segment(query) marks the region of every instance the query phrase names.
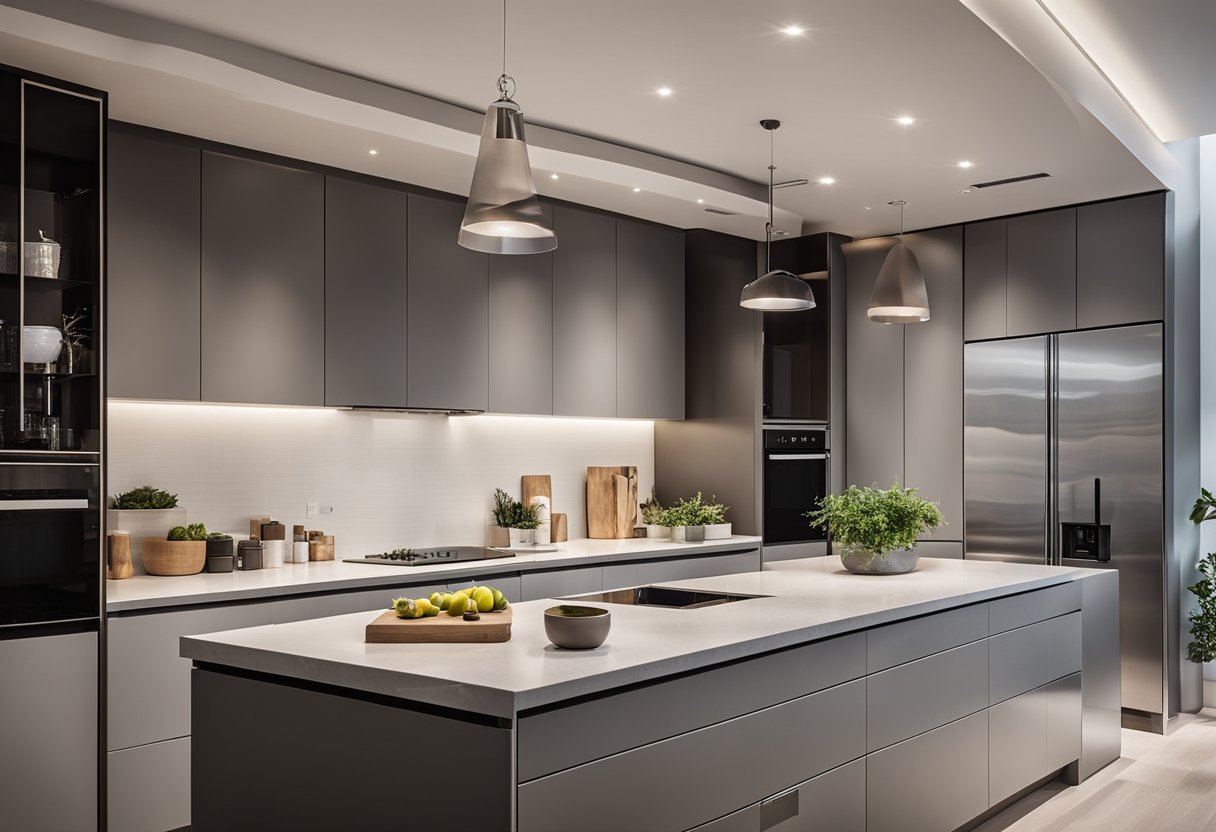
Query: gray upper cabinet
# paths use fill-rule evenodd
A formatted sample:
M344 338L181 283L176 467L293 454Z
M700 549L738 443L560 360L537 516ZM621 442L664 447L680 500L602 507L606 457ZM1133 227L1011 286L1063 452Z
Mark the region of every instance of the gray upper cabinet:
M1163 320L1165 242L1165 194L1155 194L1082 206L1077 209L1077 327L1086 328Z
M967 224L964 230L964 338L968 341L1006 337L1007 293L1007 219ZM933 316L937 318L937 310L933 309Z
M685 407L685 333L684 234L678 229L618 218L616 246L616 297L617 396L616 415L624 418L683 419Z
M875 278L894 240L890 238L876 238L845 244L844 249L847 260L846 335L846 484L887 487L904 478L904 326L878 324L869 320L866 313Z
M488 255L458 246L457 235L465 208L462 200L409 194L408 217L407 400L409 407L485 411L488 404Z
M938 503L947 523L923 539L962 541L963 521L963 451L961 438L963 430L963 228L953 227L907 235L906 242L918 258L926 283L931 311L931 321L904 328L904 484L919 488L924 496Z
M202 153L202 289L201 293L202 397L203 401L298 405L324 404L324 182L322 174L209 152Z
M325 405L406 407L407 197L405 192L334 177L326 177L325 206Z
M112 127L109 132L108 181L108 330L108 395L144 399L200 400L200 149Z
M568 416L613 417L617 416L617 359L616 220L610 215L558 205L553 214L559 245L553 255L553 342L554 414Z
M553 253L535 255L491 256L489 262L489 411L499 413L534 414L553 414Z
M1015 217L1008 219L1007 258L1008 279L1007 302L1007 336L1012 337L1073 330L1077 325L1077 209L1070 208Z

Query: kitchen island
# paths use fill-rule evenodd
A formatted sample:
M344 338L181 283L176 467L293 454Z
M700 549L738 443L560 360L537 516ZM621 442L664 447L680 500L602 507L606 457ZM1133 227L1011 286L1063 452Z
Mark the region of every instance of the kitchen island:
M479 829L538 831L565 829L575 817L580 830L847 830L943 832L959 827L1061 771L1074 783L1119 756L1117 575L1111 571L928 559L911 575L849 576L831 557L787 562L770 571L677 582L684 588L760 597L695 610L610 605L614 623L606 645L588 652L561 651L549 645L543 631L544 600L516 604L513 639L505 644L364 645L363 630L375 611L182 638L181 654L193 661L192 828L200 832L232 828L381 829L409 818L428 826L456 814ZM309 786L306 772L318 766L329 776Z

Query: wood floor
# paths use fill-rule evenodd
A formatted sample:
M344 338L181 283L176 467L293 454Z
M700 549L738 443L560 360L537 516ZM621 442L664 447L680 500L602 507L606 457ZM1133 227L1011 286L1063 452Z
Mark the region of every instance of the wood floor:
M1123 757L1075 788L1052 782L977 828L977 832L1133 832L1216 832L1216 709L1206 709L1196 716L1181 716L1182 723L1167 737L1127 730L1123 731Z

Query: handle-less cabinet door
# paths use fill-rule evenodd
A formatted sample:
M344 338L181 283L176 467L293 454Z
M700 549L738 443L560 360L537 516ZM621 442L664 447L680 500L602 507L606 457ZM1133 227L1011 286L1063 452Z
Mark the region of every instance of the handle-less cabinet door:
M963 530L963 450L959 439L963 429L963 228L954 227L906 235L905 241L918 258L926 284L932 313L931 321L904 329L904 485L918 488L937 503L947 523L921 538L927 540L961 541Z
M113 397L198 401L201 395L200 314L201 253L200 248L200 150L187 144L147 136L113 123L108 132L108 329L108 394Z
M1077 209L1069 208L1014 217L1007 220L1007 336L1012 337L1074 330L1077 326Z
M491 412L542 415L553 414L553 253L489 257L489 379L488 408ZM541 207L548 215L552 210L546 205Z
M999 219L966 225L964 231L964 338L968 341L1007 337L1007 220ZM937 308L933 307L933 317L937 318Z
M406 407L407 197L405 192L327 176L325 200L325 405Z
M202 397L203 401L293 405L322 405L324 401L324 328L324 181L321 174L204 151L202 161Z
M617 413L617 355L616 220L611 216L558 204L553 210L554 226L560 243L553 255L553 294L554 414L569 416L615 417Z
M408 217L407 386L407 400L409 407L482 411L488 408L488 255L463 248L456 241L464 209L463 201L409 194Z
M1165 194L1158 193L1082 206L1077 209L1077 328L1092 328L1161 320L1163 316L1165 247Z
M25 832L80 832L97 829L98 693L98 641L95 632L0 641L0 736L0 827Z
M617 402L616 415L623 418L680 419L684 417L685 363L684 236L681 230L622 218L617 220L616 257L617 284L616 291Z

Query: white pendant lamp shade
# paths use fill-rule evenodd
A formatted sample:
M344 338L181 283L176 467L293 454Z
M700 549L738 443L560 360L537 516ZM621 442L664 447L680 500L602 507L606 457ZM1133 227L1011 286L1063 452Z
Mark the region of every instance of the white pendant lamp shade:
M537 254L557 248L557 237L542 211L533 180L524 133L522 110L514 101L504 97L492 103L487 109L480 140L480 145L465 213L458 236L458 243L465 248L493 254Z
M868 318L876 322L890 324L904 324L924 322L930 320L930 310L926 286L917 258L901 240L888 253L877 277L867 311Z
M740 306L750 310L775 312L807 310L817 306L810 283L785 269L773 269L771 265L771 249L773 225L773 179L776 168L773 159L773 134L780 126L780 121L773 119L763 119L759 124L770 134L770 155L768 201L768 219L766 225L766 273L745 285L740 294Z
M746 285L741 293L740 304L744 308L761 311L794 311L814 308L816 304L810 284L789 271L777 269L769 272Z

